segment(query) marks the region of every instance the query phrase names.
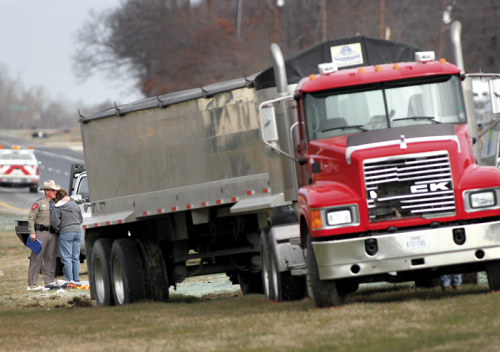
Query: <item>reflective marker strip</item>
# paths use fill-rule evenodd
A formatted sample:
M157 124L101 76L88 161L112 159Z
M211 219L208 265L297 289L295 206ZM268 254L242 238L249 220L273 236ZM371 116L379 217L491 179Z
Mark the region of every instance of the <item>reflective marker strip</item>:
M83 229L93 228L98 227L124 223L123 219L115 221L106 221L102 223L96 223L82 226ZM241 197L232 197L228 199L219 199L214 202L218 205L228 203L234 203L239 201ZM157 214L169 213L165 208L161 208L156 210L156 212L147 211L143 211L141 215L146 216ZM170 212L180 211L182 207L176 206L171 208ZM185 206L186 211L187 210L196 208L194 204L189 204ZM205 207L211 204L208 202L201 202L199 207ZM262 189L262 193L266 194L271 192L271 188ZM246 195L254 195L257 193L253 190L246 191Z
M105 221L101 223L96 223L85 225L82 226L83 229L86 229L99 227L112 225L119 224L123 224L125 220L121 219L120 220L112 221Z

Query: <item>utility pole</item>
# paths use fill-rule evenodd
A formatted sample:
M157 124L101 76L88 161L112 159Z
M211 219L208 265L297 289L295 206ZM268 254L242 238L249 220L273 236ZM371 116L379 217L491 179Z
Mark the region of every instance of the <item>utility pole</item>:
M242 9L242 1L244 0L238 0L237 7L236 29L236 36L238 40L240 40L241 34L241 27Z
M385 9L385 0L380 0L380 38L383 39L384 37L384 19L385 13L384 15Z
M442 56L443 38L443 36L445 28L444 18L445 8L445 0L442 0L441 14L443 14L443 20L440 21L440 31L439 42L438 57L436 58L440 59Z
M279 8L284 6L284 4L285 0L276 0L275 6L274 9L274 43L278 44L279 36Z
M326 41L327 39L327 17L326 4L327 6L326 0L322 0L322 41Z

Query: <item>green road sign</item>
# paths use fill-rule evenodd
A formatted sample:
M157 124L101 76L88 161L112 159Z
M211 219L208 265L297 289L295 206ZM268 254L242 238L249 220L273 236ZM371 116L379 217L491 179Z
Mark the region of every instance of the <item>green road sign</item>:
M25 105L11 105L10 108L10 110L24 111L28 111L29 109L29 107Z

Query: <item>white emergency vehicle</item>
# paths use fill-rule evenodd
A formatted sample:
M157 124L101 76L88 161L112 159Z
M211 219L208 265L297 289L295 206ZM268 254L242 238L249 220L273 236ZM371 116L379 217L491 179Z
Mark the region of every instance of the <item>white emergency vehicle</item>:
M10 187L20 188L29 187L30 193L37 193L39 184L40 172L40 166L41 162L37 160L32 145L27 148L23 148L20 146L13 146L9 149L6 149L0 144L0 187Z

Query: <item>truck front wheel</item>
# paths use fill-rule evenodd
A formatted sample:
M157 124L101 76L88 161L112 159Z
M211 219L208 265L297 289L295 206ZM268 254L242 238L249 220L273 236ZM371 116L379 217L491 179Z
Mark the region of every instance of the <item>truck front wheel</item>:
M113 297L117 305L123 305L139 301L145 299L145 287L144 276L139 253L136 246L133 241L127 238L123 238L114 241L111 251L111 256L110 260L111 266L111 273L113 293Z
M312 243L311 237L308 233L307 240L307 250L306 261L310 277L313 296L316 306L319 308L339 306L344 304L344 295L339 293L337 289L336 282L333 280L320 280L317 263Z
M271 242L269 244L269 249L271 253L271 271L273 292L274 300L277 302L299 300L305 297L305 282L304 277L298 276L292 276L290 271L279 272L279 267L278 260Z
M500 289L500 261L498 260L494 260L496 261L491 261L486 263L486 269L487 277L489 285L491 291L499 291Z
M96 303L100 306L107 306L114 305L114 301L111 290L110 269L110 255L113 242L108 238L103 238L96 240L92 252L92 256L91 260L94 273L92 276L94 281L90 283L94 286Z
M263 286L265 298L269 300L274 300L273 291L271 278L270 267L270 259L268 247L267 243L268 237L263 230L260 237L260 244L261 266L262 267L261 271Z

